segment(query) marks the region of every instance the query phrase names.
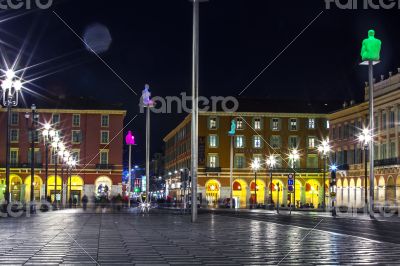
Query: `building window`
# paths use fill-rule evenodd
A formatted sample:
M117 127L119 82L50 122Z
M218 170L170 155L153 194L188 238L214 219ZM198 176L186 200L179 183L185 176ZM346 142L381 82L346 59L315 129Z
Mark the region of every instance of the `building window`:
M296 136L290 136L289 139L289 148L292 149L298 148L298 137Z
M33 131L29 131L28 134L28 140L30 144L32 141L32 136L33 134L34 142L37 143L39 142L39 133L36 129L35 131L31 132Z
M72 125L75 127L79 127L80 125L80 114L73 114L72 119Z
M262 141L261 136L257 135L256 135L254 136L253 137L253 147L256 148L261 148L262 146Z
M108 165L108 151L101 150L100 153L100 164L103 165Z
M19 130L17 129L10 129L11 141L13 143L17 143L19 140Z
M332 139L335 140L337 136L336 131L337 133L336 128L332 128Z
M101 144L109 144L109 131L101 131Z
M389 126L390 128L394 128L395 126L395 115L394 111L390 111L389 118Z
M40 149L36 148L35 147L34 154L35 152L34 157L34 161L36 164L40 164L41 162L41 153ZM28 153L28 163L30 164L32 160L31 156L31 152L32 150L33 149L29 148Z
M209 121L208 125L209 129L217 129L217 118L215 117L210 117L208 123Z
M60 114L52 114L52 124L54 125L60 123Z
M246 160L245 161L245 156L242 154L236 154L235 156L234 167L237 168L245 168Z
M109 115L101 115L101 126L104 127L108 127L109 125Z
M256 130L261 130L261 118L254 118L253 123L253 128Z
M308 137L308 148L312 149L316 147L316 138L314 137Z
M279 131L280 129L280 119L278 118L272 118L271 123L271 129L274 131Z
M73 130L72 133L72 143L75 144L79 144L81 141L81 131L79 130Z
M297 124L297 119L293 119L293 118L289 120L289 130L294 131L296 131L298 128L298 124L297 126L298 122Z
M394 142L390 142L390 158L395 158L396 156L396 143Z
M387 144L385 143L386 144L382 144L381 147L381 159L387 159Z
M216 135L209 135L209 147L212 148L217 148L218 146L218 136Z
M374 119L375 128L379 129L380 128L379 125L380 125L379 121L378 116L375 116Z
M218 155L214 154L210 154L212 155L208 155L208 167L213 168L219 167Z
M387 115L388 114L384 113L382 115L382 129L386 129L387 127Z
M10 164L13 165L14 165L18 164L19 150L17 149L11 149L10 152Z
M308 121L308 128L311 129L315 129L315 121L316 123L315 118L309 118Z
M12 112L11 115L11 125L18 125L19 121L19 113L15 112Z
M281 148L281 137L276 135L272 135L274 136L271 136L270 140L270 144L273 149L277 149Z
M253 154L253 160L256 161L257 161L261 164L262 164L263 158L262 154Z
M310 168L314 169L318 168L318 155L316 154L308 154L307 157L307 168Z
M343 137L343 128L344 127L340 126L338 128L338 139L342 139Z
M79 162L80 158L80 150L72 150L72 151L71 155L73 159L77 162Z
M235 137L235 148L244 148L245 144L245 140L244 136L238 135L236 136Z
M239 118L236 120L236 129L239 130L243 130L244 128L244 123L243 119Z
M326 120L326 124L325 122L326 129L329 129L330 128L330 124L329 120Z

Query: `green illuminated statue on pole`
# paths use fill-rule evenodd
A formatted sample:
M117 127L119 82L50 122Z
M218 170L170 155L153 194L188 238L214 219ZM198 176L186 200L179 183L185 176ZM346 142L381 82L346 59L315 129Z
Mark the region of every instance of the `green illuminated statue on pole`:
M361 53L362 61L378 61L380 60L381 42L379 39L375 38L375 31L373 30L369 30L368 33L368 38L363 41Z

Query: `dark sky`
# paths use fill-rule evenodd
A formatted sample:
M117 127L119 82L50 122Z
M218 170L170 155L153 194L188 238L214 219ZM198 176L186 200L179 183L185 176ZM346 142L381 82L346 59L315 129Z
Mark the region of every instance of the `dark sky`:
M285 98L307 100L362 100L363 85L367 78L366 68L358 66L360 45L369 28L374 28L383 42L382 63L376 67L376 78L400 67L400 36L398 32L400 24L399 9L387 10L326 10L324 0L283 1L279 0L212 0L201 5L200 16L200 94L206 96L218 95L237 96L250 82L265 67L323 10L322 14L242 95L249 97L264 97L276 100ZM140 0L118 1L94 0L57 0L50 10L21 11L3 11L0 16L23 15L0 24L0 40L17 48L29 37L23 58L25 62L32 55L30 65L61 56L56 60L29 70L26 74L36 74L41 71L50 72L55 69L67 68L35 82L43 88L31 88L44 95L63 92L71 95L96 97L101 101L124 104L128 111L127 122L138 113L138 117L128 126L137 136L138 144L134 160L141 161L144 157L144 134L145 122L144 115L139 113L138 98L94 55L86 50L82 42L53 12L54 11L74 30L81 36L89 25L99 22L108 28L112 37L112 43L108 51L99 55L139 94L146 82L150 84L153 95L172 96L186 91L190 95L191 78L192 6L188 0ZM183 116L175 114L153 115L152 134L152 152L162 150L162 137L174 128ZM12 56L12 49L3 46Z

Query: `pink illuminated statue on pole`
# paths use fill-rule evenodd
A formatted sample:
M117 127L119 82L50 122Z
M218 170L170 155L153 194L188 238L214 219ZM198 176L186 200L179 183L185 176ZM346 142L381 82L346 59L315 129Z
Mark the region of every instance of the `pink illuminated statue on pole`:
M128 175L128 179L126 191L126 195L128 196L128 207L130 207L130 203L131 183L131 170L132 172L131 166L132 162L131 161L131 148L134 144L135 146L135 137L133 136L131 131L128 131L128 132L125 138L126 144L127 145L129 146L129 161L128 170L129 174Z

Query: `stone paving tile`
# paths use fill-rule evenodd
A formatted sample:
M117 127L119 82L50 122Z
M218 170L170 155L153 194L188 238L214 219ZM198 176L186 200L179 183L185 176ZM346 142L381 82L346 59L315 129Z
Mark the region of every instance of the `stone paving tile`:
M280 265L364 265L368 264L399 265L400 255L400 245L375 241L321 231L309 232L311 230L254 220L231 218L213 215L200 215L198 224L190 224L190 217L166 214L160 215L156 213L148 215L95 213L70 212L66 213L62 212L51 212L28 218L10 219L0 219L0 265L144 265L148 266L181 265L275 265L285 257ZM305 241L300 242L306 236Z

